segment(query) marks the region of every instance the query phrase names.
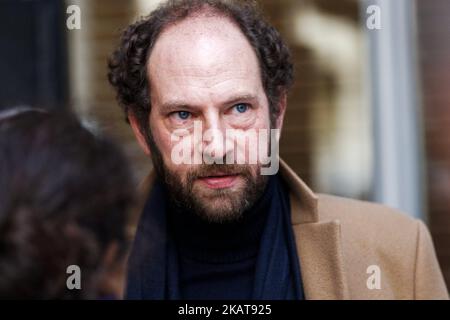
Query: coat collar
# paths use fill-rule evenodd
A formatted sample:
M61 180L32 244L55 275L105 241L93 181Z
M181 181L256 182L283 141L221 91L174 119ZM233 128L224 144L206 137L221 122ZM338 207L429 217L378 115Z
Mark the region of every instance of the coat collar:
M292 224L294 225L306 223L315 223L319 221L318 206L318 197L313 192L294 172L281 158L280 160L280 174L289 187L291 193L290 195L292 220Z
M294 172L284 161L280 158L280 171L281 175L289 187L290 191L291 216L300 264L302 280L306 299L350 299L344 267L344 259L342 247L341 230L339 221L320 221L319 198ZM138 210L142 210L147 197L151 190L156 176L153 169L138 187ZM136 211L130 224L130 234L133 235L141 212Z
M280 173L290 189L291 219L296 240L297 250L299 258L302 278L306 299L350 299L344 267L344 260L342 247L341 230L339 221L322 221L320 216L319 197L312 192L309 188L293 171L284 161L280 159Z

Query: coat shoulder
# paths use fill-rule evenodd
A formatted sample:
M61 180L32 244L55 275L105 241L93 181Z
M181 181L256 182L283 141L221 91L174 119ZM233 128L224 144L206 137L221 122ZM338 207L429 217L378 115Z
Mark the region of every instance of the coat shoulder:
M351 290L356 298L369 299L414 299L416 264L420 231L424 224L418 220L408 216L400 211L383 205L327 195L319 194L318 201L320 221L339 221L345 263L350 276L348 278ZM367 276L366 270L372 266L378 266L383 274L382 281L383 290L367 290L366 283Z
M420 220L411 217L399 210L380 204L334 196L322 194L318 194L318 206L320 221L338 221L340 225L342 237L345 245L353 250L360 251L377 252L383 254L387 257L402 257L402 259L415 258L420 229L423 224Z
M419 220L411 217L399 210L381 204L364 201L345 198L324 194L318 194L318 208L321 221L334 220L338 220L343 227L361 231L365 233L370 230L380 235L384 233L390 233L395 230L397 234L411 233L416 234L418 230Z
M340 228L345 265L349 275L348 280L350 288L354 298L372 299L448 299L448 293L439 266L430 234L427 227L421 220L415 219L398 210L383 205L356 200L342 198L334 196L318 194L318 206L320 222L331 221L338 221ZM367 267L376 265L382 272L381 283L382 290L367 290L365 284Z

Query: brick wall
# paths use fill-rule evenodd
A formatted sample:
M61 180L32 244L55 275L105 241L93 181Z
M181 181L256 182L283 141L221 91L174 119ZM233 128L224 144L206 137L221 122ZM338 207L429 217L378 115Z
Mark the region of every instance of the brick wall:
M423 102L423 123L425 131L426 159L427 163L426 167L428 196L428 221L442 270L447 283L447 287L450 288L450 2L446 0L417 0L417 5L419 52L419 65L421 73L422 98Z

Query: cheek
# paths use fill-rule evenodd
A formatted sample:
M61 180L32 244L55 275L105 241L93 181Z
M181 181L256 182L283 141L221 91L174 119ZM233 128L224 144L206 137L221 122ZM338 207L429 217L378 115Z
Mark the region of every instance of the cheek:
M254 124L254 129L270 129L270 117L268 107L263 107L259 109L258 112L255 123Z
M165 128L162 121L158 121L158 119L154 119L150 115L150 126L153 139L157 147L162 155L165 162L167 165L167 155L170 159L171 141L171 137L170 133Z
M185 165L181 164L174 164L171 158L172 150L177 143L176 141L172 142L171 137L171 131L166 129L163 125L161 121L155 121L154 125L151 124L154 142L160 151L165 165L172 173L180 178L184 181L186 174L190 168Z
M257 126L262 129L270 129L270 119L269 112L266 108L264 111L263 109L261 113L259 116L259 120Z
M270 110L269 106L268 101L264 93L265 92L260 92L259 97L260 97L259 102L261 107L257 109L257 121L255 122L255 126L259 128L266 129L270 128Z

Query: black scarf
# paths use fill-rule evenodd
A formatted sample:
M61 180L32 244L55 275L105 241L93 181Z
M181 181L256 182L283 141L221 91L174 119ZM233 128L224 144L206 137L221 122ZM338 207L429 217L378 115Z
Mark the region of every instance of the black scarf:
M180 299L178 279L178 260L174 240L167 235L167 221L166 216L167 208L165 187L157 180L147 201L139 222L133 246L128 263L127 282L125 299ZM304 299L301 280L300 269L290 216L289 192L280 177L277 175L270 178L269 183L273 184L272 188L270 206L265 227L261 239L260 248L256 264L254 285L252 299L258 300L279 299Z

